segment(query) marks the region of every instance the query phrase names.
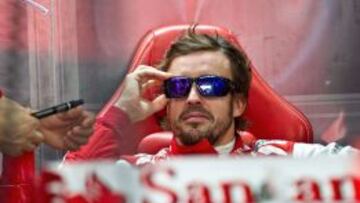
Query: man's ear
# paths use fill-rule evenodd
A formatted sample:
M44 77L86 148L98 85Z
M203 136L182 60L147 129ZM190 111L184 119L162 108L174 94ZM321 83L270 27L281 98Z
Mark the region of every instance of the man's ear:
M234 117L239 117L243 114L245 110L247 105L247 101L245 97L243 95L237 94L235 96L234 94L233 101L233 117L236 118Z

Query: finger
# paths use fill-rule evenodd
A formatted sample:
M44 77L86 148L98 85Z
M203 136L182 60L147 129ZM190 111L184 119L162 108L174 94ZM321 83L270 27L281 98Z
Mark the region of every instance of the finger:
M153 67L148 65L140 64L142 65L138 65L138 66L135 70L135 71L138 70L146 69L151 68L155 68Z
M149 68L144 68L134 71L132 74L135 78L137 80L140 82L144 81L145 80L153 79L164 80L168 78L173 76L172 74L167 72L161 71L152 67L147 67Z
M55 115L59 118L63 120L75 120L81 118L82 114L84 110L82 106L78 106L78 107L71 109L68 111L57 114Z
M96 120L95 119L95 115L93 113L86 111L84 111L83 114L83 119L81 123L81 127L86 128L91 128L92 131L93 129L92 130L93 126L94 125Z
M162 81L152 79L150 80L149 80L142 84L141 88L144 89L152 87L156 86L154 87L160 86L162 85Z
M89 138L92 134L93 132L93 128L91 127L87 127L75 126L72 130L67 132L66 138L71 141L81 145L87 143L87 142Z
M165 107L169 100L168 99L164 94L161 94L161 95L157 97L151 102L152 108L154 112L157 112L165 108Z
M79 149L80 147L81 146L73 142L66 137L65 136L64 141L65 149L67 150L74 151Z
M43 134L39 131L35 130L29 137L29 140L36 145L37 145L43 142L44 140L45 139Z
M77 136L73 134L71 134L67 136L66 135L66 139L70 142L74 143L78 145L83 145L87 143L89 139L89 136Z
M149 81L143 84L141 88L141 94L143 98L154 98L159 95L159 94L161 91L162 81L156 80L149 80Z
M93 131L93 129L91 128L84 128L79 126L75 126L69 133L71 133L67 135L73 134L71 135L74 137L90 137Z

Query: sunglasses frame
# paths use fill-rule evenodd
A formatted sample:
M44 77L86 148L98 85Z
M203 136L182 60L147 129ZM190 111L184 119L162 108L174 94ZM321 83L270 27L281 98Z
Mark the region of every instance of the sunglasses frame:
M212 97L221 97L226 96L229 92L233 92L236 88L236 84L234 82L227 78L221 76L213 75L203 75L195 78L183 76L178 76L172 77L164 81L163 86L164 92L167 98L174 99L179 99L188 97L189 94L191 90L193 84L195 83L198 93L203 97L209 98ZM214 95L214 92L211 94L206 93L203 89L199 83L200 83L205 79L212 80L217 79L215 80L220 80L224 82L227 85L225 90L219 91L223 93L222 94ZM191 85L189 85L184 92L186 93L186 94L178 96L171 92L170 84L174 79L178 79L179 82L182 79Z

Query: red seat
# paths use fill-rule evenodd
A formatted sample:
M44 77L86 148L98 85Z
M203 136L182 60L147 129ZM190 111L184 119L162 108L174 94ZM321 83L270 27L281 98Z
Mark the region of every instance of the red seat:
M313 134L311 125L307 119L302 113L276 93L259 75L251 63L251 68L253 73L253 77L249 94L248 106L245 115L250 124L248 131L253 134L256 138L269 139L279 139L290 140L300 142L313 142ZM139 64L155 65L161 60L172 41L188 29L190 25L177 25L173 26L169 26L153 30L147 33L140 43L135 53L133 61L127 72L132 72ZM163 132L158 122L158 115L154 115L149 118L137 124L137 131L132 136L136 137L138 142L144 137L150 134L153 134L142 141L138 148L140 152L144 152L153 153L162 147L167 146L172 135L170 132ZM195 28L199 32L218 34L229 40L241 49L236 37L229 29L206 25L199 25ZM122 89L121 85L100 113L99 116L103 115L116 100L121 96Z

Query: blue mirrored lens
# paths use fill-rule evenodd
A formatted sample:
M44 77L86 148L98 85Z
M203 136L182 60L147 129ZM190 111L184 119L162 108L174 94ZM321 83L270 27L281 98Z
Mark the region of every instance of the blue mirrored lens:
M197 90L201 96L206 97L216 97L225 96L229 93L231 89L230 80L219 76L209 75L207 76L202 76L194 79L186 77L181 76L173 77L169 79L164 82L164 86L165 94L167 98L182 98L187 97L191 89L194 80L196 84Z
M228 94L230 90L230 81L225 78L224 78L217 76L203 76L196 79L196 81L197 89L202 96L211 97L215 97L224 96Z
M182 77L178 76L180 77L173 77L165 81L165 93L166 97L171 98L181 98L185 97L189 94L192 84L192 78Z

